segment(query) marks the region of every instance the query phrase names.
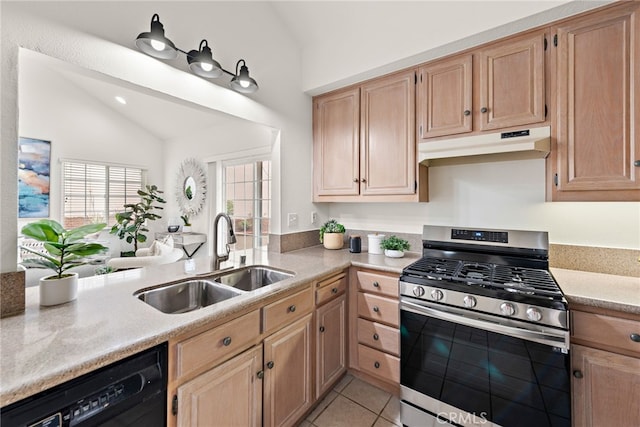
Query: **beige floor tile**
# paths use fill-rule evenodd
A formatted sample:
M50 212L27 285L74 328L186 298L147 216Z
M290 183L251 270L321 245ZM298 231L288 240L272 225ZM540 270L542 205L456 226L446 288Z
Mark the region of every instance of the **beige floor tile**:
M313 427L313 424L307 420L303 420L300 424L297 425L297 427Z
M351 376L353 375L347 374L334 386L333 390L337 392L341 392L353 379L355 377Z
M314 420L313 424L318 427L371 427L376 420L377 416L372 412L366 409L354 402L342 396L337 396L333 402Z
M382 417L398 426L402 426L400 419L400 402L398 398L392 395L389 401L383 410L381 414Z
M320 415L338 395L339 394L333 391L330 391L327 395L316 407L307 417L306 420L312 422Z
M373 426L374 427L396 427L396 425L385 419L381 417L379 418L378 418Z
M348 384L341 394L358 403L377 414L380 414L387 403L391 395L387 392L377 388L356 378Z

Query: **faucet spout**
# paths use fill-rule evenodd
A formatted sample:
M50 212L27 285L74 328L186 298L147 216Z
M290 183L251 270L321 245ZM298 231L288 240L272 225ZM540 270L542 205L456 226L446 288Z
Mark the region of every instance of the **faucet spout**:
M219 270L221 262L228 260L230 251L229 244L236 244L236 239L235 234L233 228L233 223L230 217L226 213L222 212L217 214L214 220L213 229L213 246L214 246L212 267L214 271ZM218 228L219 222L221 218L225 218L227 225L227 244L225 245L226 253L222 255L219 255L218 250Z

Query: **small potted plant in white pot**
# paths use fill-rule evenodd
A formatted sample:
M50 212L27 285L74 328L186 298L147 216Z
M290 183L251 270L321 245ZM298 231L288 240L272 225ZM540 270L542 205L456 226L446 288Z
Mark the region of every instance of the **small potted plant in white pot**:
M404 251L408 250L410 249L410 245L407 240L401 239L394 235L389 237L382 240L380 245L382 249L384 249L385 256L393 258L400 258L404 256Z
M81 241L85 236L98 232L106 227L106 223L90 224L67 230L54 220L44 219L26 225L21 229L22 234L33 239L43 242L46 253L22 246L22 249L42 257L25 260L21 264L26 267L47 268L53 270L55 274L41 278L39 287L40 295L40 305L46 306L57 305L74 300L77 296L77 286L78 274L73 272L67 272L69 269L87 264L86 257L108 250L108 248L98 243Z
M345 227L334 219L330 219L321 226L320 231L320 241L326 249L341 249L343 246Z
M186 215L182 215L181 218L183 222L182 231L183 233L187 233L191 232L192 228L191 227L191 223L188 215L184 214Z

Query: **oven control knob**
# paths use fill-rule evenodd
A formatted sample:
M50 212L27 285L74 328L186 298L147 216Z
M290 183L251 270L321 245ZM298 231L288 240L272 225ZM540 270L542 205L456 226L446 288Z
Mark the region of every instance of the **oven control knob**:
M511 316L515 314L515 309L514 305L510 303L505 302L500 305L500 310L503 315L507 316Z
M534 321L540 321L542 318L542 314L539 309L531 307L530 307L526 310L526 314L529 320Z
M424 288L420 286L415 286L413 289L413 293L416 297L420 297L424 296L425 292Z
M472 308L476 306L477 305L477 301L475 297L468 295L466 296L465 296L463 300L464 306L468 308Z
M443 299L444 295L442 291L437 289L433 289L430 294L433 300L439 301Z

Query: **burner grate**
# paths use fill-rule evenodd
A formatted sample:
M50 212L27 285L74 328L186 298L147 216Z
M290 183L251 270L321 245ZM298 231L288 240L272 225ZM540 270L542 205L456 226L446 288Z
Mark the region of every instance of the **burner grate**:
M424 257L405 268L405 272L421 275L427 274L433 278L439 279L450 278L454 275L460 263L461 262L453 260Z

